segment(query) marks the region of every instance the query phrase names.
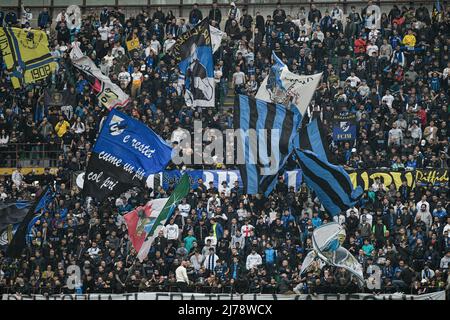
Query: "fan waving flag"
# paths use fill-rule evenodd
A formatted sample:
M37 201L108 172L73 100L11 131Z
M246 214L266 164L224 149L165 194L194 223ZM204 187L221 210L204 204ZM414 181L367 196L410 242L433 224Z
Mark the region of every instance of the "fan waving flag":
M47 35L44 31L38 30L27 30L18 28L0 27L0 49L6 68L11 74L11 78L12 84L15 89L19 88L23 85L34 83L38 81L46 79L50 74L56 70L57 64L54 57L50 54Z
M179 36L172 48L172 53L178 64L181 72L185 77L185 101L188 106L201 107L214 107L215 103L215 91L214 72L212 44L210 26L206 17L204 20L191 29Z
M99 201L110 195L118 195L132 187L142 187L146 186L146 180L149 175L163 170L171 159L172 148L166 142L143 123L113 108L105 121L94 146L92 154L89 160L84 180L83 193L91 196Z
M355 206L359 201L363 193L362 188L358 186L356 189L353 189L353 185L348 174L342 167L331 164L322 157L308 150L295 150L298 158L301 169L307 185L314 190L317 196L327 211L334 216Z
M238 102L235 107L234 114L234 130L240 129L237 133L237 157L239 169L246 193L251 194L263 193L267 195L272 191L277 181L276 179L283 168L294 147L293 140L297 133L297 129L301 123L302 116L293 105L289 110L283 105L270 103L243 95L239 95Z
M163 201L165 201L163 208L158 213L158 209L155 209L155 213L150 213L151 217L157 217L153 220L149 219L145 227L144 225L144 230L147 234L145 240L141 246L138 253L138 259L142 262L147 256L152 244L154 240L158 235L159 231L163 229L165 224L170 218L175 208L180 201L185 198L189 191L191 186L190 185L189 176L186 174L184 174L179 181L176 187L168 199L162 199L157 205L158 208L161 208ZM154 202L155 200L151 201Z
M257 93L255 98L269 102L287 105L292 102L298 109L302 116L304 115L316 89L321 79L322 73L304 76L297 75L289 71L288 67L283 62L273 51L272 56L274 63L270 70L269 75L263 80Z

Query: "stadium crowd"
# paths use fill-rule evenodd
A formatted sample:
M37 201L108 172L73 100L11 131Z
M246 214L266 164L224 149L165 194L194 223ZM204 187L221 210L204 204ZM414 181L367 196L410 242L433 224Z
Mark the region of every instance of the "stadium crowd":
M174 17L173 12L143 10L135 16L126 16L120 8L89 9L84 13L80 30L68 30L65 9L53 20L46 8L38 16L38 27L48 31L51 52L59 61L58 70L45 82L13 90L8 72L3 68L0 72L0 134L1 166L18 166L12 176L0 176L0 202L33 198L37 190L36 181L42 186L55 181L58 189L57 201L46 210L30 231L31 245L15 261L0 251L0 293L34 293L51 294L76 291L67 287L68 280L82 283L82 293L119 293L141 291L178 291L183 276L177 269L181 264L186 265L188 280L182 288L193 292L308 293L361 292L356 281L345 269L315 265L304 275L298 275L303 259L312 248L311 235L314 228L333 220L345 226L347 236L344 244L363 266L365 278L373 282L380 269L381 292L427 293L450 289L450 226L448 185L409 188L406 183L398 189L377 179L366 193L364 207L356 207L331 218L304 184L297 192L280 178L275 190L268 198L245 195L238 186L199 184L176 209L174 217L155 241L147 259L140 264L129 240L123 214L153 198L168 196L173 188L130 192L100 204L85 201L76 185L71 185L72 173L84 170L102 118L108 111L100 107L88 82L71 64L68 54L72 42L79 41L82 50L115 82L131 95L132 101L126 112L139 119L168 141L177 127L192 130L193 120L202 120L204 128L225 129L232 126L232 112L222 107L229 90L253 96L270 69L272 50L297 74L323 73L322 81L314 96L309 113L319 115L328 131L328 140L334 163L355 169L384 168L399 171L421 168L448 169L448 147L450 7L436 15L422 5L394 7L381 15L380 28L374 28L372 12L351 7L346 15L338 5L322 10L313 5L288 14L279 3L271 16L250 15L246 8L233 3L227 11L213 4L210 10L201 10L195 4L187 19ZM203 110L186 108L182 94L183 82L169 49L176 37L206 17L227 34L215 55L216 107ZM15 143L21 142L26 149L55 151L51 165L59 168L55 174L46 169L44 175L23 174L15 158ZM331 140L332 112L346 110L356 113L358 137L355 141L336 143ZM46 105L45 87L63 91L64 107ZM20 18L12 12L1 12L0 24L30 26L27 16ZM139 39L141 47L130 54L125 42L134 36ZM80 274L66 272L69 265L79 266ZM204 168L229 168L221 162ZM61 219L61 212L66 208L69 212Z

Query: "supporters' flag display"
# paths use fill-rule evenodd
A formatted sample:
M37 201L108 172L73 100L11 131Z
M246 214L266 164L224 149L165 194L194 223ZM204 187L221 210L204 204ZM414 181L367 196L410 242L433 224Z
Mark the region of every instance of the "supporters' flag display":
M284 105L270 103L243 95L239 95L238 102L235 107L234 114L234 129L241 129L238 133L238 137L236 147L238 153L237 158L240 163L239 168L244 187L244 192L250 194L264 193L266 196L272 191L275 185L277 176L283 168L289 155L293 149L294 145L293 141L297 133L297 129L301 123L302 117L296 108L292 106L289 111ZM243 156L244 165L239 159Z
M288 67L273 52L272 56L274 63L267 77L263 80L257 93L256 98L268 102L272 102L287 105L291 102L296 105L302 115L304 115L316 89L321 79L322 73L312 75L302 76L297 75L289 71Z
M162 230L165 224L170 218L173 212L177 205L189 192L191 186L189 180L189 176L186 174L184 174L179 181L176 187L170 196L164 204L162 209L159 213L155 211L156 218L154 221L150 221L144 228L145 232L147 232L147 236L138 253L138 259L142 262L147 256L152 244L154 240L158 235L159 231Z
M299 137L296 141L296 147L304 150L308 150L314 152L318 156L323 159L327 161L330 159L329 150L325 133L321 121L317 118L313 118L310 123L302 127Z
M356 133L357 135L356 120L356 114L352 112L341 112L339 113L335 113L333 117L333 140L336 141L354 140L357 138Z
M188 106L213 107L215 103L215 90L214 75L213 54L210 27L207 17L192 29L179 36L172 48L172 54L178 62L181 73L185 75L185 101Z
M226 36L227 34L219 29L216 28L210 25L211 40L212 46L212 50L214 54L219 48L221 46L222 38Z
M93 148L93 152L89 160L84 180L83 193L91 196L99 201L110 195L117 195L134 186L143 188L149 175L163 170L171 159L172 148L160 137L144 124L125 114L114 109L109 114L105 121Z
M54 58L49 52L47 35L44 31L38 30L27 30L18 28L0 27L0 46L1 54L7 70L11 73L11 80L14 88L19 88L23 85L34 83L45 79L56 70L57 64Z
M310 266L317 256L319 258L324 262L329 265L335 266L339 268L343 268L347 270L358 279L360 285L363 285L364 281L363 273L363 269L361 265L358 261L347 249L342 246L346 238L346 233L344 228L338 223L334 222L330 222L315 229L312 236L313 250L309 252L302 265L302 268L300 274L304 273Z
M326 210L332 215L336 215L354 206L358 203L363 193L361 186L354 189L349 176L341 166L337 166L330 163L323 158L308 150L295 150L306 184L313 189Z
M160 199L156 199L148 202L145 206L141 206L126 214L124 216L127 226L130 239L136 251L139 252L148 234L151 230L156 220L159 216L162 210L167 202L168 198L164 198Z
M41 209L45 208L53 201L55 194L51 187L47 186L36 200L34 204L28 211L26 215L23 219L16 231L7 250L7 256L14 258L19 258L23 249L26 245L26 237L30 228L30 224L35 220L33 220L36 216L40 216L42 213Z
M97 93L97 97L100 104L110 110L116 107L123 107L129 104L129 96L123 92L121 88L112 82L108 76L104 75L91 59L83 54L78 45L75 42L70 53L70 57L73 65L84 72L88 77L88 79Z
M140 48L139 38L134 36L132 38L126 41L126 45L129 52L136 50Z

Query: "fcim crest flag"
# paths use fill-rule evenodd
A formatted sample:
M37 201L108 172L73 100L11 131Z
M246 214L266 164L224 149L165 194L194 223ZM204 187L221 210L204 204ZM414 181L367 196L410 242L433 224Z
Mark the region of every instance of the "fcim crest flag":
M93 152L89 160L84 180L83 193L92 197L99 201L110 195L117 195L133 187L144 187L146 183L146 178L151 174L162 171L171 159L172 148L160 137L144 124L125 114L114 109L109 114L105 121L93 148Z
M347 112L341 113L336 113L333 118L333 140L335 141L356 140L356 117L355 113Z
M30 84L45 79L56 69L57 65L54 58L49 52L47 35L44 31L36 30L28 30L17 28L10 28L4 27L0 29L0 50L7 69L11 74L11 80L14 88L19 88L25 84Z
M185 101L188 106L201 107L214 107L215 99L214 67L213 64L213 55L211 35L208 19L205 19L192 29L179 36L172 48L172 53L178 63L181 73L185 75Z

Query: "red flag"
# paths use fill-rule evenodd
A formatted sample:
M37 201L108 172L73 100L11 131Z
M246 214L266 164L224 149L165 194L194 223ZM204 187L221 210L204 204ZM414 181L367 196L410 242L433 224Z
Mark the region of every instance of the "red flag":
M144 206L138 207L124 216L127 226L130 239L136 251L139 252L140 249L145 240L147 234L144 228L151 220L152 203L150 202Z

